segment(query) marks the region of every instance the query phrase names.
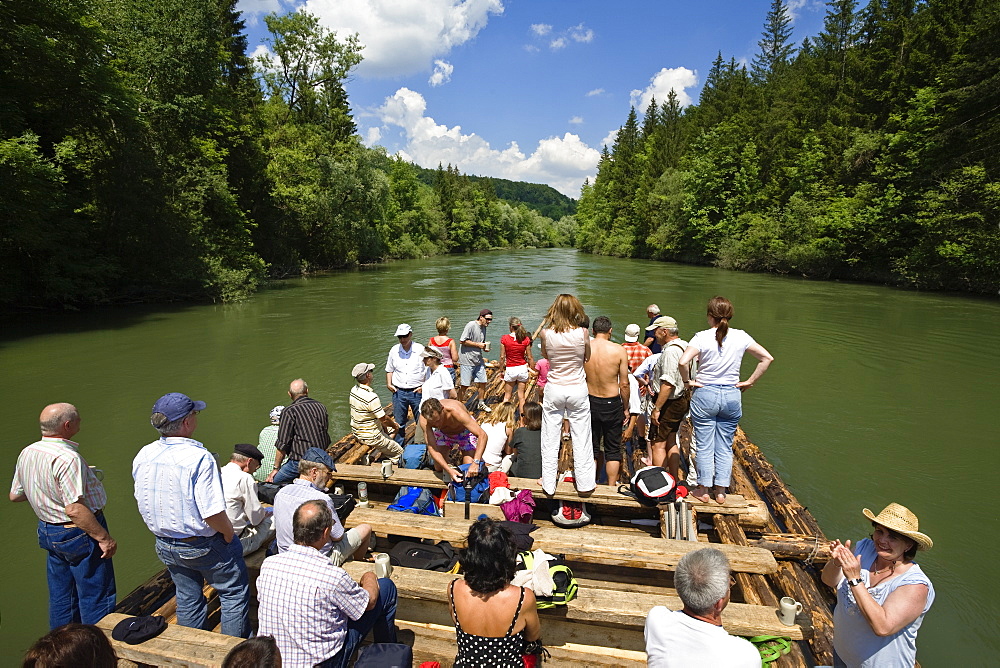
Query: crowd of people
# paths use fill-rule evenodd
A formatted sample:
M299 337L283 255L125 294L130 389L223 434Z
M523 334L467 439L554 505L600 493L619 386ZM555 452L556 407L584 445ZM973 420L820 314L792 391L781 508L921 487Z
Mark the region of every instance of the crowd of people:
M741 413L741 394L759 380L774 358L746 332L730 327L734 306L722 296L707 305L708 328L682 340L676 319L649 305L649 326L627 325L623 345L612 341L613 322L604 315L590 321L578 299L564 293L556 298L536 333L541 358L532 356L533 340L518 317L511 317L498 353L506 390L499 404L486 405L487 331L494 314L485 308L465 326L458 342L448 337L450 320L440 317L426 346L414 341L410 324L399 324L385 366L387 388L393 395L390 417L372 386L375 364L356 363L349 398L352 433L378 457L400 461L406 426L412 417L437 471L457 482L484 467L539 481L546 494L556 490L561 442L571 441L574 483L581 496L592 492L602 476L608 485L618 484L624 443L640 435L650 463L682 476L676 431L689 413L694 430L694 497L724 505L733 465L732 442ZM310 397L307 382L298 378L288 386L289 405L273 407L256 444L237 444L222 469L204 445L193 438L206 403L176 392L163 395L153 405L149 422L160 436L139 450L132 467L136 504L176 588L177 624L205 629L209 613L203 587L210 584L220 595L222 633L250 637L250 589L244 556L275 540L257 578L258 635L269 637L240 651L250 656L277 655L286 666L345 666L361 640L371 631L377 644L395 642L396 590L391 580L368 573L355 582L341 566L349 559L367 559L373 538L371 525L343 526L327 489L335 472L326 406ZM66 666L53 657L61 652L89 652L96 666L113 654L90 629L116 607L113 557L118 547L103 512L108 496L72 438L80 431L81 417L73 404L46 405L40 416L41 439L25 448L18 459L9 499L29 502L38 518L39 546L47 552L50 632L26 654L24 666ZM834 644L839 665L913 665L917 631L934 598L933 586L913 558L932 544L909 509L893 503L877 515L863 510L875 530L855 546L835 540L822 579L838 593ZM515 542L505 527L483 518L471 526L463 562L465 576L447 591L459 642L456 666L515 666L541 632L533 593L513 585ZM723 665L760 665L756 648L721 629L721 614L730 600L731 570L723 552L708 547L690 553L679 562L674 581L684 609L652 608L645 623L649 665L686 665L709 658ZM257 483L284 483L268 507L258 501ZM740 380L740 363L747 352L758 364L747 380ZM541 403L527 400L525 385L534 376ZM463 474L451 461L455 449L468 470Z

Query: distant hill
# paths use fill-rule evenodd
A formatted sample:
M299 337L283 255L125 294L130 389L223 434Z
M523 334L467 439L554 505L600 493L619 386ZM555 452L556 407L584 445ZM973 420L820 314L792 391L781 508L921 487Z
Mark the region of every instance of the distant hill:
M471 182L486 180L492 183L498 198L514 204L522 203L541 214L554 220L558 220L562 217L576 213L577 201L564 195L550 186L543 184L538 184L483 176L466 175ZM436 170L424 168L414 165L418 171L418 178L427 185L433 186L436 178Z

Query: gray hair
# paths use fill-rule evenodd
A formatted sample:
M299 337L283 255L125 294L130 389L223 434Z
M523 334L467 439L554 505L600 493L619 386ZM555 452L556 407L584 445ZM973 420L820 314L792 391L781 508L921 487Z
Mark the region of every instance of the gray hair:
M686 608L695 614L703 615L708 614L716 603L728 594L730 587L730 564L724 553L714 548L704 548L686 554L678 563L674 577L675 587Z
M333 515L326 501L314 499L302 503L293 514L293 538L296 544L303 545L310 545L319 540L324 530L333 527Z
M236 452L232 453L230 461L240 464L247 462L251 458L241 453Z
M62 409L50 414L46 420L39 419L40 430L43 435L48 435L58 433L65 422L73 422L79 419L79 414L76 408L72 405L67 403L57 405Z
M321 468L328 471L330 470L327 466L321 463L303 459L299 460L298 471L300 476L303 476L307 474L312 470L317 468Z
M664 327L663 329L667 331L669 335L674 337L679 335L679 329L675 327Z
M152 426L163 436L172 436L178 433L182 430L184 421L190 413L174 421L168 421L166 416L162 413L154 413L150 421Z
M647 308L647 312L650 312L655 314L658 315L661 313L660 307L654 303L655 304L650 304Z

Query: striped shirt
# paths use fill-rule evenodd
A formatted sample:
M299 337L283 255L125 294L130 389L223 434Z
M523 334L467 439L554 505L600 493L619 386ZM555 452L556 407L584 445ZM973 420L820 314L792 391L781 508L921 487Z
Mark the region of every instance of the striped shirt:
M385 416L385 411L378 396L372 388L365 384L358 383L352 388L349 397L352 432L360 438L378 436L383 433L379 419Z
M225 511L226 505L219 468L214 458L201 443L192 439L179 437L162 437L142 448L133 461L134 493L140 514L151 532L158 537L183 538L215 535L215 531L203 519Z
M103 486L78 451L78 444L67 439L45 436L40 440L26 447L19 455L10 493L17 495L24 494L38 518L43 522L57 524L72 522L64 510L67 505L82 501L93 513L102 510L108 501Z
M274 524L276 532L276 542L279 553L286 551L294 544L293 531L293 516L298 507L309 500L325 500L333 515L333 527L331 531L331 540L339 540L344 534L344 530L330 496L317 488L310 482L302 478L296 478L292 483L281 488L275 496L274 505ZM333 547L332 543L328 543L322 550L324 554L331 555Z
M317 447L325 450L332 442L328 432L328 415L326 407L322 403L303 395L285 408L281 415L275 447L293 460L300 460L305 451L312 447Z
M369 601L369 593L352 580L345 570L330 563L329 559L313 547L295 544L283 553L265 558L256 583L259 602L259 635L274 636L280 652L283 666L287 668L310 668L337 654L343 646L348 622L358 620L364 613Z

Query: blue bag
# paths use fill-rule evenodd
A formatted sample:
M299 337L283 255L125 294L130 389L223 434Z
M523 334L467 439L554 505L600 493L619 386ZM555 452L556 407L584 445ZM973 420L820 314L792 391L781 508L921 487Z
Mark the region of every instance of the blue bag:
M469 493L468 500L466 497L466 489L463 484L454 482L450 483L448 496L450 500L459 502L484 503L488 502L490 488L488 474L485 465L480 465L479 470L479 475ZM466 473L471 464L464 464L458 467L460 471L464 474Z
M401 468L412 469L417 469L434 468L429 462L426 443L409 443L405 448L401 456Z
M397 494L392 504L388 506L387 510L425 515L438 515L438 510L433 496L429 490L424 488L406 486L401 488Z

